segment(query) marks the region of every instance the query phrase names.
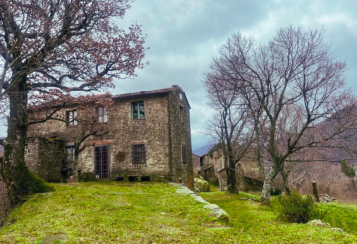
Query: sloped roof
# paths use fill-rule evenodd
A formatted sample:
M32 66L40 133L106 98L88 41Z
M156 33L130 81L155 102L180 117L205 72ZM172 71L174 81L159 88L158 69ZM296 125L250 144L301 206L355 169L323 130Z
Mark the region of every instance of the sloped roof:
M101 94L89 95L85 95L77 97L72 98L71 100L63 101L54 101L48 102L44 104L31 107L29 109L30 112L36 110L40 110L44 108L60 106L65 102L66 103L65 107L73 105L75 105L77 101L81 101L82 104L84 102L82 101L89 102L93 102L97 100L95 99L102 98L110 98L113 100L119 100L128 98L143 97L151 96L155 95L166 94L175 89L179 87L176 84L171 87L158 89L156 90L147 91L143 91L131 93L126 93L122 94L112 95L109 93ZM182 92L184 98L188 105L189 109L191 109L190 105L186 96L185 92Z
M173 85L172 87L158 89L156 90L147 91L143 91L131 93L119 94L112 96L113 101L114 100L118 100L128 98L142 97L155 95L166 94L172 90L173 90L178 87L177 85ZM183 96L188 105L189 108L191 109L190 105L187 99L185 92L183 92Z

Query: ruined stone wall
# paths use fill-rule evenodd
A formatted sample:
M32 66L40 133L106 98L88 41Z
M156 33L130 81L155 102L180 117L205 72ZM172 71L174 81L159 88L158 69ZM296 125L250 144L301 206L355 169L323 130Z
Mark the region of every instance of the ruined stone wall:
M51 182L59 182L63 180L60 171L65 166L65 162L66 156L64 150L64 144L62 140L58 140L54 139L48 140L44 138L29 138L25 150L25 160L29 170L45 180Z
M169 116L169 132L170 136L169 140L170 160L170 173L175 181L180 177L187 186L189 183L189 177L193 176L192 153L191 135L190 124L190 109L184 94L181 88L173 86L176 89L172 89L169 94L168 106ZM186 162L183 162L182 147L185 146L186 150Z
M200 157L194 154L192 154L193 169L194 177L198 177L199 173L201 170L200 161Z
M82 170L82 175L89 174L94 175L94 155L95 147L108 146L109 154L110 178L115 179L119 177L136 176L150 176L152 180L181 178L188 180L188 175L193 175L192 166L192 155L189 108L186 100L179 95L183 91L179 88L173 88L169 93L149 96L144 94L133 97L119 98L108 108L108 123L100 123L95 127L101 132L109 132L99 137L92 136L84 141L85 149L79 156L78 168ZM52 120L45 123L32 125L29 129L28 136L34 138L49 138L53 137L62 139L64 144L71 145L82 137L86 129L84 121L88 120L88 116L95 113L96 106L94 105L84 110L78 109L78 124L71 126L64 122ZM132 148L133 144L145 144L146 154L146 164L132 164ZM133 119L132 102L144 101L145 119ZM36 162L40 161L35 155L28 154L27 161L32 172L38 172ZM57 118L66 119L66 112L76 108L65 108L56 113ZM182 163L182 145L186 145L186 163ZM35 146L31 144L32 150L38 151ZM183 119L179 119L182 113ZM36 116L41 116L40 112Z

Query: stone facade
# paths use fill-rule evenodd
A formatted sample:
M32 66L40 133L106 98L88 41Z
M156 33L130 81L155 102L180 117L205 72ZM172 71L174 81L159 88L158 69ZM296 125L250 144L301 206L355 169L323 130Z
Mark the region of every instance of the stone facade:
M225 191L227 188L227 167L224 156L221 149L216 149L213 153L209 154L209 153L202 155L199 160L200 164L194 164L194 170L200 173L203 177L206 180L212 184L219 183L220 189ZM260 173L259 169L257 165L254 161L246 159L242 159L236 166L236 173L237 185L239 190L246 191L258 191L262 189L262 181L263 179Z
M200 172L200 157L194 154L192 154L192 158L193 166L194 177L198 177Z
M68 157L68 150L85 135L89 125L95 128L102 136L90 136L81 144L87 147L79 154L78 167L81 171L81 175L87 178L99 178L139 180L177 180L181 179L188 185L189 177L193 175L192 162L192 152L190 126L190 107L185 94L179 86L157 90L109 96L112 101L111 105L106 107L105 118L98 112L102 105L94 103L84 108L74 106L64 108L57 112L55 116L62 119L68 119L68 124L62 121L50 120L42 124L36 124L29 127L28 137L33 139L28 143L28 147L39 153L37 157L31 154L31 150L26 155L26 162L32 172L38 174L41 160L40 150L35 150L39 145L39 138L56 138L56 141L62 141L62 153L59 157ZM70 122L68 115L74 116L73 111L76 111L77 120L75 124ZM95 115L96 124L88 123L88 117ZM42 111L34 114L35 118L43 116L46 112ZM71 162L67 160L61 167L71 167Z

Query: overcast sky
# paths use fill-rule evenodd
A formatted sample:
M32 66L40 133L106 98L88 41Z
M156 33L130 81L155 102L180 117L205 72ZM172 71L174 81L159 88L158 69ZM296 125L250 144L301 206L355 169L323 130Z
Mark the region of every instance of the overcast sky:
M185 91L191 106L191 127L193 150L208 143L210 139L202 134L207 117L206 110L206 97L202 82L203 73L207 72L212 59L216 54L217 48L223 44L228 36L239 31L246 35L251 35L259 42L264 42L270 39L279 27L284 27L289 24L298 25L308 28L325 28L325 41L332 45L331 50L338 59L346 61L349 70L346 75L346 80L349 87L357 93L357 0L295 0L291 1L287 0L159 0L136 0L120 24L126 26L135 21L142 25L143 32L147 34L146 46L151 48L146 53L146 59L150 64L142 70L137 72L138 77L132 80L123 80L116 83L114 94L147 90L151 90L178 85ZM6 131L2 129L0 136L5 135Z

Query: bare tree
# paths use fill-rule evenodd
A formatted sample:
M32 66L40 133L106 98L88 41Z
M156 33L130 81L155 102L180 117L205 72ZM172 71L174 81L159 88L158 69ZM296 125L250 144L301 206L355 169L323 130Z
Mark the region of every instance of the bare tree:
M308 133L311 129L324 120L336 116L347 116L336 113L350 104L352 95L345 91L344 75L346 68L346 64L336 60L323 40L324 30L305 30L299 27L288 26L279 30L270 42L265 45L257 45L252 38L243 37L240 33L231 36L220 49L218 58L213 59L210 71L222 76L246 98L247 103L252 103L253 111L262 111L255 117L259 121L266 120L260 129L266 137L261 142L263 153L267 160L272 163L270 171L266 174L261 197L263 204L270 204L270 194L271 184L278 173L282 171L286 160L293 154L307 147L315 146L332 139L343 133L345 127L331 127L332 133L325 137L320 134ZM348 120L345 125L350 128L354 120Z
M114 18L123 18L125 13L130 7L130 0L118 0L114 1L102 0L0 0L0 52L1 56L0 81L0 98L7 95L10 109L8 121L8 133L6 141L4 161L1 168L1 174L5 180L12 204L16 202L20 196L28 192L26 181L30 180L29 173L24 161L24 151L27 134L28 118L28 106L29 98L42 95L42 100L51 99L50 91L60 94L67 92L86 91L96 90L107 87L113 87L113 79L120 79L133 76L136 68L143 68L144 46L145 37L141 33L140 26L136 24L132 25L127 33L114 23Z
M49 102L41 106L34 106L29 109L29 126L28 137L44 137L49 136L63 138L72 144L69 148L71 158L70 161L74 174L73 180L78 182L78 171L79 167L78 162L79 156L88 146L92 146L94 145L87 140L92 139L99 138L109 133L109 129L107 124L108 118L108 111L113 103L111 94L107 93L108 94L82 96L71 98L73 97L67 97L59 102L58 100L51 102ZM66 126L75 125L74 128L64 132L48 132L53 131L53 127L58 126L58 121L68 125ZM66 112L64 108L74 108L75 114Z
M239 161L245 156L253 141L254 134L249 131L250 124L252 124L248 108L240 96L239 92L235 89L230 88L228 83L213 74L209 73L205 75L204 83L208 96L210 99L209 106L215 110L212 118L209 122L208 132L220 142L224 157L226 161L227 173L227 181L228 191L232 193L239 193L238 190L236 176L236 167Z

